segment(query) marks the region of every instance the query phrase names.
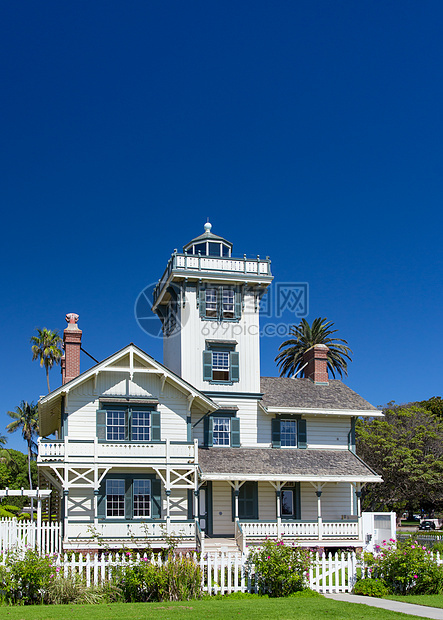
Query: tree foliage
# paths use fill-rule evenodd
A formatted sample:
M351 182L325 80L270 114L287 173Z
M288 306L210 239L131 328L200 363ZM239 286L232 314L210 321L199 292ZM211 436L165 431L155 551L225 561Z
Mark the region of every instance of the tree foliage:
M38 406L32 403L23 401L15 409L15 411L7 411L7 415L14 420L6 426L7 430L10 433L20 430L23 438L26 442L28 447L28 472L29 488L33 489L31 470L31 462L36 451L36 439L39 433L38 410Z
M427 510L432 510L443 506L443 487L441 483L443 476L443 422L427 410L411 404L400 406L390 404L383 412L385 417L366 420L358 420L356 426L357 454L372 468L383 477L384 483L367 485L364 490L364 508L371 510L382 509L386 507L390 510L402 511L406 508L411 512L421 507Z
M8 451L11 457L11 462L8 462L0 456L0 488L19 489L23 488L27 489L29 487L28 466L28 462L27 455L19 451L10 448ZM19 497L5 497L1 502L2 505L12 504L20 508L29 503L29 498L25 496ZM31 475L34 489L38 483L37 463L33 460L31 463Z
M340 377L347 374L347 360L352 361L350 355L352 351L348 346L347 341L331 336L338 331L330 328L335 324L326 319L320 317L313 320L312 326L303 318L298 326L291 326L290 333L294 337L282 343L279 348L280 352L275 359L280 371L280 376L291 376L301 370L305 364L304 355L309 349L318 344L325 344L329 349L327 357L328 363L328 369L334 378L336 372Z
M37 329L38 336L31 336L32 352L33 356L32 361L39 360L40 366L45 367L48 391L48 394L50 392L49 371L53 366L55 364L59 364L62 356L62 352L60 348L62 341L57 331L52 331L45 328L41 329Z

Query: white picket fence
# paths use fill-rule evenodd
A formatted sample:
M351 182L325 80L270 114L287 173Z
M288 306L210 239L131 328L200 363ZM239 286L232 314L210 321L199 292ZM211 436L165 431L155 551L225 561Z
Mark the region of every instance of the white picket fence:
M61 524L57 522L51 523L42 523L39 529L36 522L25 520L21 521L14 518L0 518L0 552L4 552L15 549L32 548L38 548L42 553L46 554L61 553Z
M256 588L254 567L249 564L246 555L239 552L235 553L214 552L203 554L189 553L183 554L184 557L192 558L200 567L202 574L202 588L204 593L211 595L238 592L255 592ZM66 554L53 554L54 576L61 575L66 577L77 574L85 579L87 586L99 584L112 579L117 568L129 567L140 562L149 562L158 566L164 565L169 560L162 558L161 553L149 556L126 552L118 554L71 554L71 558ZM358 561L355 552L347 552L337 556L327 556L314 555L309 572L309 587L321 593L334 592L347 592L352 590L356 578ZM6 563L4 554L0 559L0 565Z

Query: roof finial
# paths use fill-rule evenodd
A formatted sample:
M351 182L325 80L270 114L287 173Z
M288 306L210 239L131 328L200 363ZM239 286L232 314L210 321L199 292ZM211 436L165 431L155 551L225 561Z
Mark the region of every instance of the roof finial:
M211 231L212 225L209 221L209 217L208 216L207 221L204 226L205 232L208 233Z

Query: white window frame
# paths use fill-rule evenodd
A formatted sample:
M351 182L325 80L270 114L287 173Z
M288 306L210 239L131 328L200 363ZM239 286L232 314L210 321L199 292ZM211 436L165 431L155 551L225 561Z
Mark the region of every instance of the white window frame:
M112 478L106 480L106 505L105 510L106 518L113 519L120 519L125 518L125 479L120 479ZM112 492L108 489L113 483L120 483L119 486L122 485L123 493L115 492L117 489ZM111 497L120 497L122 498L116 506L115 501L116 500L112 500L113 504L111 506L107 503L111 501ZM118 514L114 514L113 515L114 511L118 511ZM122 502L120 506L120 501Z
M150 518L151 514L151 499L152 495L151 484L151 479L142 479L134 478L132 481L132 504L133 518ZM145 498L147 497L149 499L141 501L147 502L147 513L142 511L144 514L138 514L139 507L137 506L138 502L136 499L136 495L140 495ZM141 483L148 486L148 493L142 493L136 494L136 487L137 483Z
M297 448L297 420L280 419L280 444L281 448ZM282 431L285 424L287 424L294 427L294 432L292 433ZM293 443L285 443L286 437L290 437L293 436Z
M213 442L212 446L223 447L230 447L231 443L231 418L228 416L213 416ZM227 425L227 429L225 428L217 428L219 424ZM219 442L219 440L224 437L228 440L227 441Z

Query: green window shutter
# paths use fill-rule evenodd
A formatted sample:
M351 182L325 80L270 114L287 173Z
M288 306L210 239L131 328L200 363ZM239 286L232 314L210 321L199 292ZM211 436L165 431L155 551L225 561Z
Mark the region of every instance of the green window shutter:
M223 319L223 288L218 288L216 289L217 293L217 319L220 321L224 320Z
M350 428L348 447L351 451L355 453L356 451L355 427L356 423L356 418L351 418L351 430Z
M242 295L241 291L235 291L235 314L234 314L236 319L240 319L241 318L242 308Z
M275 448L280 448L281 446L280 433L280 419L278 418L273 418L271 421L272 443L272 447Z
M240 447L240 419L232 416L231 421L231 447L236 447L234 448Z
M161 430L160 411L153 411L150 413L151 437L151 441L161 441Z
M125 519L133 519L133 488L132 479L129 478L125 480Z
M130 425L131 427L131 412L129 409L125 411L125 440L129 441L132 439Z
M298 483L295 483L294 492L294 497L295 519L301 519L301 499L300 486L300 482L296 482Z
M206 290L204 289L200 289L199 292L199 311L201 319L206 317Z
M210 351L203 351L203 380L206 381L211 381L212 379L212 352Z
M106 480L102 480L102 481L99 487L98 500L98 517L101 518L105 518L106 514ZM64 504L64 502L62 502L62 507Z
M156 519L161 519L161 481L157 479L153 479L151 482L151 518Z
M207 416L204 421L204 445L207 447L212 447L213 445L213 419L211 416Z
M188 489L187 492L187 516L188 520L194 519L193 518L193 503L194 493L192 489Z
M297 424L298 438L297 444L298 448L305 449L307 448L307 433L306 420L302 419L300 419Z
M103 410L98 409L100 410L96 410L96 435L99 440L106 440L107 436L106 435L106 431L107 411Z
M239 382L239 353L237 352L231 352L230 355L230 377L232 382Z
M254 516L253 517L254 519L258 519L259 517L258 502L258 484L257 482L253 482L253 512Z

